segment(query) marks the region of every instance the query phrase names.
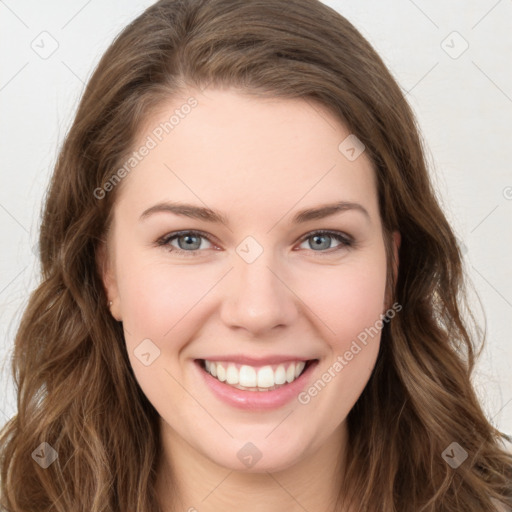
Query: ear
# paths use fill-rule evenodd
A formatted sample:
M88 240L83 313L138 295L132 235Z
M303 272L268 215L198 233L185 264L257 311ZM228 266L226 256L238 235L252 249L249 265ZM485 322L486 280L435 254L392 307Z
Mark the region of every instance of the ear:
M104 306L107 307L114 318L118 321L122 321L120 310L120 303L117 282L113 264L114 258L112 250L110 250L108 242L102 239L97 247L96 258L96 263L104 288L107 299L107 304ZM109 306L110 301L113 303Z

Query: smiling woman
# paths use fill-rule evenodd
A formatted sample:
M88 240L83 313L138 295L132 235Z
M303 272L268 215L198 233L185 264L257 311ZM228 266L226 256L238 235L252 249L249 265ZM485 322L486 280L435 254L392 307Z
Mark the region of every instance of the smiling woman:
M345 18L316 0L160 0L127 26L105 53L88 84L56 166L46 204L40 238L43 281L32 295L15 340L13 370L19 384L18 412L4 428L1 439L1 503L8 512L88 510L94 512L223 511L430 512L494 512L512 504L512 457L503 446L504 436L489 423L470 383L479 341L470 334L473 317L462 318L465 295L459 248L431 187L415 119L396 82L372 47Z
M386 300L386 252L371 161L364 155L351 162L337 149L349 133L327 110L321 114L302 99L264 100L239 91L211 89L186 91L199 101L193 116L159 145L120 186L107 239L101 256L104 280L114 318L123 324L127 352L136 380L159 415L165 464L161 466L162 496L171 505L173 496L165 493L172 483L171 467L180 481L192 480L180 491L177 510L196 504L225 476L226 468L236 471L209 499L210 510L220 510L228 504L235 508L248 490L267 496L253 507L258 510L267 501L275 511L290 507L290 500L271 479L253 475L272 473L306 509L330 510L338 488L333 471L347 445L347 416L369 380L380 347L378 338L369 343L336 380L310 406L298 401L299 394L321 377L337 356L348 350L352 340L390 307ZM304 492L290 476L299 470L303 477L325 467L314 488ZM159 355L149 367L139 362L137 348L142 340ZM147 124L157 125L182 97L167 101ZM261 456L257 463L246 468L239 455L247 450L249 457ZM212 187L212 177L223 181L223 187ZM186 468L196 467L193 477ZM395 253L399 236L395 232Z

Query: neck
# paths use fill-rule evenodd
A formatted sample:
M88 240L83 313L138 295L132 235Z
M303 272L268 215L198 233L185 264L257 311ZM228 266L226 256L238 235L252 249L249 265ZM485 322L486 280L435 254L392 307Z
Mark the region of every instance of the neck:
M345 464L345 451L347 435L346 422L342 423L319 449L307 454L296 463L283 470L274 472L250 472L227 468L219 465L195 449L173 430L161 419L161 432L162 456L159 466L157 481L157 491L163 512L185 511L190 512L222 512L233 509L239 509L242 503L244 512L281 512L285 510L292 512L304 512L304 510L320 510L328 512L347 512L333 509L340 485Z

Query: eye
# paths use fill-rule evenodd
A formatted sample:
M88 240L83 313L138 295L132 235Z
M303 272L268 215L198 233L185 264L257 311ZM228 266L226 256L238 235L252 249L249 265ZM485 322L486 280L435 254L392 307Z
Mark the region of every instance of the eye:
M344 234L338 232L325 230L321 230L309 234L303 239L303 243L309 240L314 240L308 244L309 246L315 248L313 252L318 252L325 253L326 251L322 251L321 249L334 249L334 251L329 251L328 254L340 249L353 247L355 244L354 240L350 237ZM332 239L336 240L340 243L335 247L329 247L331 243ZM316 250L320 249L320 251Z
M170 252L174 252L186 256L194 256L198 255L201 244L201 238L209 241L207 236L201 232L197 231L181 231L183 232L170 233L157 241L157 246L168 246ZM170 243L176 240L178 243L178 247Z
M211 242L206 234L203 232L192 230L170 233L156 241L156 246L166 246L171 252L188 257L200 255L201 249L206 249L210 247L201 247L201 243L202 239L207 240L211 245ZM321 254L325 253L330 254L335 251L345 248L350 248L355 246L355 241L349 236L339 232L326 230L319 230L311 233L302 238L301 245L312 238L313 242L308 245L313 248L313 251ZM338 246L330 247L330 246L333 239L339 242ZM171 243L177 241L177 246ZM324 249L333 249L328 251Z

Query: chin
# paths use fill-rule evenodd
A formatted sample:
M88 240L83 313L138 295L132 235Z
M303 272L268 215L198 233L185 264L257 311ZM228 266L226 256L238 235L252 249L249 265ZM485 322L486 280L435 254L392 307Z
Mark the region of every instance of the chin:
M298 463L304 455L302 451L298 449L298 446L284 446L277 442L272 442L263 438L260 443L257 438L253 438L253 441L240 442L239 440L233 442L234 447L219 447L218 452L204 454L214 463L227 469L239 472L250 473L279 472L287 469Z

